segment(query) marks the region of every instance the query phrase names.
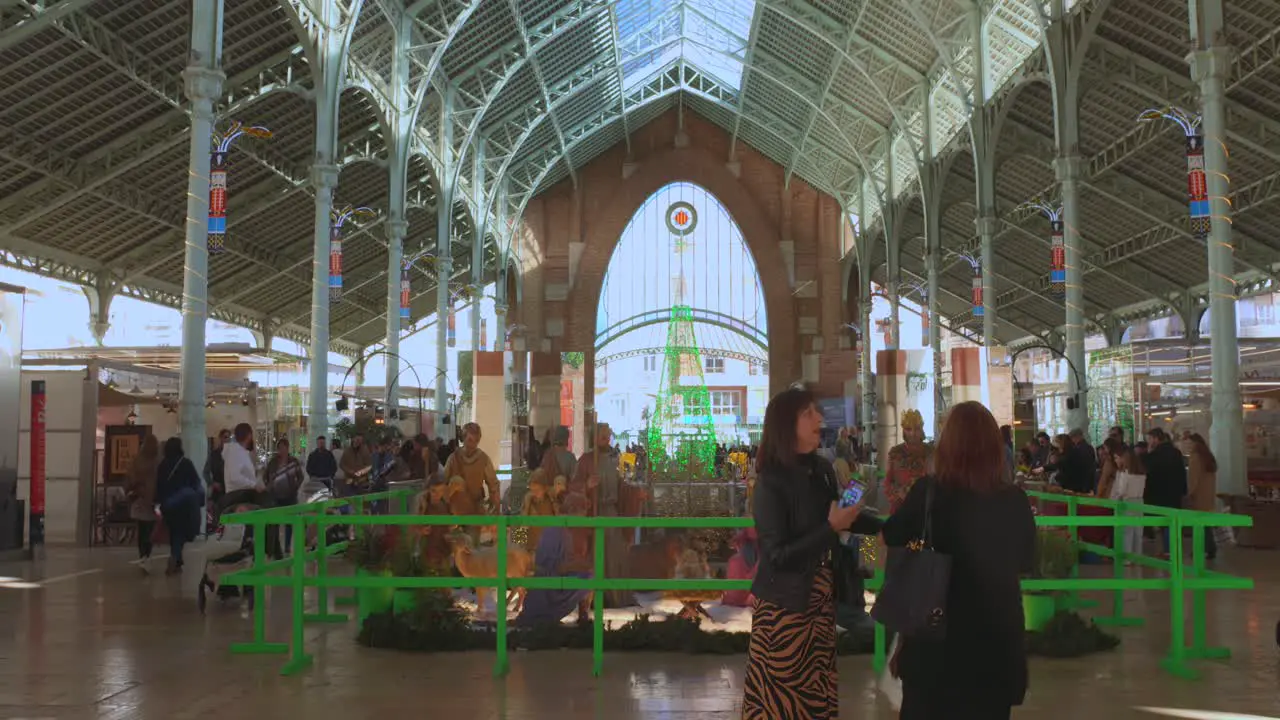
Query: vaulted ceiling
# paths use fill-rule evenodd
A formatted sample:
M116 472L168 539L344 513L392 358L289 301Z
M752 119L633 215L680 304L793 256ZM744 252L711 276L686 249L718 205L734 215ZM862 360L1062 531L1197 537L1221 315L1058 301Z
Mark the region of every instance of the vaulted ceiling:
M387 115L398 62L408 61L425 87L409 163L408 247L435 247L437 179L446 167L472 167L477 140L484 139L484 187L471 188L469 170L455 204L454 283L469 276L474 215L491 207L516 218L526 202L679 102L841 201L870 228L879 202L867 200L870 189L885 183L904 206L904 270L910 278L924 274L916 168L921 161L963 151L977 40L983 47L991 102L1010 104L998 156L997 300L1001 339L1012 340L1062 325L1062 304L1046 297L1049 235L1046 221L1018 206L1035 197L1054 197L1053 107L1039 45L1045 10L1031 0L340 0L352 36L338 124L342 166L337 202L386 211L388 188ZM179 307L181 300L188 124L180 74L187 62L191 4L169 0L21 0L0 11L0 263ZM1185 230L1185 169L1177 130L1134 122L1145 107L1195 103L1187 62L1188 20L1184 2L1078 0L1071 12L1105 12L1088 52L1080 141L1090 169L1083 193L1087 312L1095 318L1160 312L1185 296L1202 295L1207 273L1204 248ZM310 320L313 207L308 168L314 151L313 69L296 21L298 10L322 0L225 0L223 124L233 119L271 128L273 139L243 143L231 155L227 253L210 258L212 316L305 341ZM1280 138L1280 0L1238 0L1228 6L1229 43L1237 50L1228 85L1238 269L1248 288L1263 287L1276 267ZM386 308L386 242L382 216L359 222L345 236L346 293L331 311L335 349L352 351L381 339ZM973 164L966 156L952 163L944 187L944 243L955 251L974 243ZM953 262L943 274L943 310L961 324L967 320L968 270ZM419 267L413 274L413 318L434 312L435 272ZM493 274L504 238L487 231L484 273Z

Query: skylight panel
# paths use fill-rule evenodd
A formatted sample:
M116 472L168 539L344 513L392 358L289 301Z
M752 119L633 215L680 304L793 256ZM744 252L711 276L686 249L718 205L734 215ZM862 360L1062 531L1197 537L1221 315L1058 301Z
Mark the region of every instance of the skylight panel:
M618 0L616 12L624 88L629 89L648 78L656 71L676 60L682 60L735 91L740 88L751 21L756 9L754 0Z

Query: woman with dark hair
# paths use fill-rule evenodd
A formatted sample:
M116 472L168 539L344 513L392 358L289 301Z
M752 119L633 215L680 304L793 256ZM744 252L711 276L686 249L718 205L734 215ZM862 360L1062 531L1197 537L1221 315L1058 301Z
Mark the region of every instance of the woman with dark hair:
M823 421L810 392L794 387L772 398L766 410L761 444L756 458L759 476L753 499L755 525L759 540L759 556L753 585L752 629L744 691L743 720L820 720L838 717L838 692L836 668L836 562L840 555L839 533L850 530L860 534L877 534L879 522L873 517L859 518L861 506L839 507L836 476L831 464L817 454ZM849 591L840 587L842 597Z
M952 558L943 634L903 637L889 667L904 682L900 720L1003 720L1010 717L1012 706L1021 705L1028 685L1019 576L1032 571L1036 538L1033 514L1026 493L1008 481L1003 439L991 413L978 402L964 402L951 409L935 451L935 474L917 481L902 507L884 525L884 539L889 546L902 547L921 539L927 522L933 549Z
M1055 482L1064 489L1079 493L1092 494L1094 484L1092 474L1070 436L1060 433L1053 440L1053 453L1050 458L1050 462L1043 467L1046 472L1056 472Z
M1218 467L1215 457L1202 435L1195 433L1189 437L1190 451L1187 480L1188 491L1184 507L1191 510L1210 512L1216 512L1216 474ZM1206 558L1211 560L1216 558L1217 546L1212 527L1203 527Z
M157 470L155 501L160 506L162 517L169 533L170 543L170 557L166 574L179 573L183 565L182 554L184 545L194 539L199 531L201 510L204 504L204 494L201 488L199 474L191 460L185 457L181 439L175 436L168 439L163 446L163 459Z

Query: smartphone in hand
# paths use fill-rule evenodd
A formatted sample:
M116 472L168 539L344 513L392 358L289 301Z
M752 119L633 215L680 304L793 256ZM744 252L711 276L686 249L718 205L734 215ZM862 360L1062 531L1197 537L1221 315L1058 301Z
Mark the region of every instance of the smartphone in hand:
M840 507L850 507L858 504L864 496L866 489L863 485L857 482L851 482L841 496L839 503Z

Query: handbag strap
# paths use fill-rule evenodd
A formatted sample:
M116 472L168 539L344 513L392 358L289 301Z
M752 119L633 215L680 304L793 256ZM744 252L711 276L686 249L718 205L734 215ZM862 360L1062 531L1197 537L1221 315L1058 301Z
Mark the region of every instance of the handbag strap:
M933 478L929 477L924 480L927 484L926 489L923 530L921 539L925 547L931 549L933 548L933 522L932 515L935 496L935 492L936 484Z

